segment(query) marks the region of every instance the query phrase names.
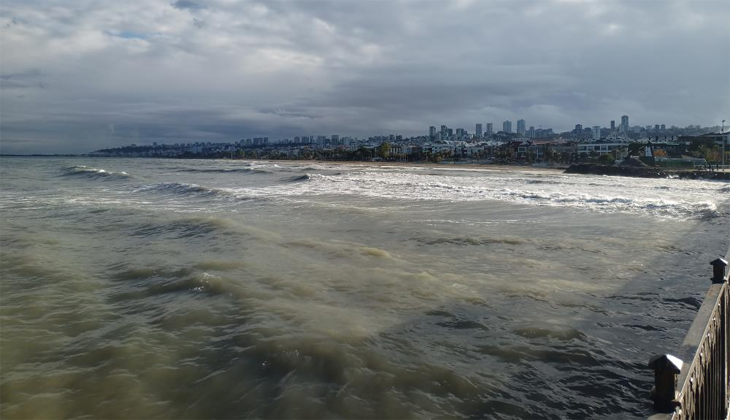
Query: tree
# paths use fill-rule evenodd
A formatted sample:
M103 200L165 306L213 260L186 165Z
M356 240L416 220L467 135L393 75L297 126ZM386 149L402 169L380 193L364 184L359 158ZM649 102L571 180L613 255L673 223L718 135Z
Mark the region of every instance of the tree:
M701 157L705 159L709 163L717 163L721 162L722 155L720 147L713 144L711 147L708 147L703 145L699 147L697 154Z
M549 162L556 162L560 160L560 155L557 151L552 148L548 148L545 154L545 159Z
M389 156L390 150L390 144L386 142L383 142L377 149L377 155L382 158L384 159Z
M628 146L628 157L635 156L641 156L641 150L646 146L642 143L638 142L631 142Z
M599 163L607 165L611 165L615 163L614 155L610 154L602 154L598 159Z

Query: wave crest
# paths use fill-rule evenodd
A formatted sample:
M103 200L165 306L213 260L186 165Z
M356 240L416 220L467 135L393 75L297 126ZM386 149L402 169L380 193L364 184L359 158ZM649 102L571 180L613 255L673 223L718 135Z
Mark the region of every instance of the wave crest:
M244 167L240 168L192 168L180 169L176 172L195 173L221 173L225 174L230 173L237 173L260 174L267 174L271 172L264 169L248 167Z
M146 186L138 189L137 192L157 192L167 194L171 194L183 196L227 196L231 195L228 191L221 189L186 183L168 182L170 183L163 183Z
M128 179L132 177L124 171L120 172L113 172L98 168L95 168L83 165L78 165L70 167L64 168L63 167L61 176L85 178L90 179Z
M311 179L311 176L308 174L303 174L305 175L289 177L284 180L286 182L300 182L307 181Z

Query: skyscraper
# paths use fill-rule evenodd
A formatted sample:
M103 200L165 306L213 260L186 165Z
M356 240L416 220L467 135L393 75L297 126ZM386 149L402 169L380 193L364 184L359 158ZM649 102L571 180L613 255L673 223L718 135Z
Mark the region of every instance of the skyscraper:
M574 130L574 134L579 137L582 136L583 128L582 124L576 124Z
M486 134L489 138L490 137L494 134L493 127L493 123L487 123L486 128Z
M524 119L519 119L517 122L517 133L521 135L524 135L526 131L526 123Z
M610 128L611 132L615 132L616 128L615 120L611 120L610 124Z
M436 133L436 127L434 126L430 126L429 129L429 136L431 140L435 139Z
M600 140L601 136L601 127L599 126L593 126L592 129L592 136L593 140Z
M503 122L503 132L508 133L512 133L512 125L511 121L507 120Z
M440 130L442 139L446 137L447 133L447 126L445 125L441 125Z
M628 133L629 131L629 118L627 115L623 115L621 118L621 126L620 131L623 133Z
M476 136L479 138L483 137L482 136L482 125L481 123L477 123L476 126Z

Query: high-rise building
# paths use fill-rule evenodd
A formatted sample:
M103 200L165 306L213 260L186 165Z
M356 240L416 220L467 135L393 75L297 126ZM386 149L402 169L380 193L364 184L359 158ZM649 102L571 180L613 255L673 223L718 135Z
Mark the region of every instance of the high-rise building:
M593 140L600 140L601 136L601 127L599 126L593 126L592 129L592 136Z
M655 124L654 129L655 132L658 132L660 130L660 126L659 124Z
M447 133L447 126L445 125L441 125L440 129L441 137L444 138L446 137Z
M611 120L610 123L610 128L611 132L615 132L616 131L616 127L615 120Z
M578 136L581 136L583 131L583 126L580 124L576 124L574 130L574 134Z
M661 131L665 131L666 130L666 126L665 124L661 124L661 128L660 126Z
M479 138L483 137L482 136L482 125L481 123L477 123L476 126L476 136Z
M493 127L493 123L487 123L486 128L486 134L489 138L490 137L494 134Z
M429 129L429 136L431 140L435 139L436 133L436 127L434 126L430 126Z
M536 134L534 126L530 126L529 130L527 132L527 137L531 138L535 138L536 136Z
M464 129L462 128L457 128L456 131L457 138L459 138L463 137L464 133Z
M627 115L623 115L621 118L621 126L620 131L623 133L628 133L629 131L629 118Z
M519 119L517 122L517 133L521 135L524 135L526 131L526 123L524 119Z
M338 143L340 139L339 135L333 135L332 134L331 139L333 143Z
M508 120L507 120L503 122L503 129L502 131L506 133L512 133L512 122Z

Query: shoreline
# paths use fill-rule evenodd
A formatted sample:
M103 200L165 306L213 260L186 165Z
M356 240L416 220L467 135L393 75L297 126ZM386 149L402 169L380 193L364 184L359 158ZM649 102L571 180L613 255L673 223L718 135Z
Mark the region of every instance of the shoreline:
M472 163L462 164L443 164L428 162L382 162L360 161L339 161L317 160L260 160L243 159L239 160L229 160L233 162L237 161L246 162L263 162L275 164L320 164L345 165L376 167L425 167L435 169L460 169L492 171L519 171L523 172L530 171L557 171L564 172L568 167L538 167L519 165L479 164ZM221 159L227 161L230 159Z

